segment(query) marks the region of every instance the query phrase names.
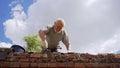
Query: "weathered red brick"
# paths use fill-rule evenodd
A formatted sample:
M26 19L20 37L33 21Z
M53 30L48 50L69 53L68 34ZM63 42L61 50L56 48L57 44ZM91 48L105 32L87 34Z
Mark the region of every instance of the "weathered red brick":
M41 68L41 67L45 68L49 67L50 68L57 68L55 67L60 68L120 68L120 57L119 59L120 55L118 54L102 54L94 55L86 54L82 54L66 53L62 53L57 56L59 57L47 58L47 54L35 53L17 53L19 54L14 54L12 57L12 55L7 57L6 60L2 61L0 61L0 68L9 67L27 67L25 68L30 67L28 68L32 67L36 67Z
M23 57L29 57L31 55L28 53L15 53L14 56Z
M78 68L85 68L85 67L84 63L75 63L75 67Z
M42 67L47 68L48 67L48 63L38 63L38 67L41 68Z
M13 57L7 57L5 61L11 62L15 62L19 61L19 58L17 57L11 56Z
M30 63L26 62L21 62L20 65L20 67L30 67Z
M2 61L0 63L0 68L10 67L10 62Z
M105 63L92 63L92 67L95 68L106 68L105 65Z
M9 66L13 68L14 67L20 67L20 63L18 62L10 62L10 65Z
M30 67L38 67L38 63L30 63Z
M39 53L32 53L30 57L43 57L43 54Z
M71 62L68 62L66 63L68 68L74 68L75 67L75 63Z
M114 58L120 58L120 54L113 55L116 57Z
M60 68L67 67L67 64L65 63L57 63L58 67Z
M22 57L18 59L20 60L18 61L23 62L29 62L30 58Z
M49 63L47 64L49 68L57 68L58 66L56 62L54 63Z

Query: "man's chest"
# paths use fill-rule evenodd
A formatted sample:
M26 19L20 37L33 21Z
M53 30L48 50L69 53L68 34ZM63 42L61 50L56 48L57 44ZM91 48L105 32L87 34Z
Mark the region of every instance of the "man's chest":
M58 39L58 41L62 40L63 34L62 36L62 32L58 33L52 31L50 32L46 35L49 39L53 40L52 39L57 41Z

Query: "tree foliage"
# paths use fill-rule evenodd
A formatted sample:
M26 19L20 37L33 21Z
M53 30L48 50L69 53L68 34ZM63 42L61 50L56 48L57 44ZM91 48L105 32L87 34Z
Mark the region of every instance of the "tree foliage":
M28 48L27 51L30 52L41 52L42 48L41 46L41 42L38 38L38 35L32 35L30 36L25 36L24 39L27 43Z

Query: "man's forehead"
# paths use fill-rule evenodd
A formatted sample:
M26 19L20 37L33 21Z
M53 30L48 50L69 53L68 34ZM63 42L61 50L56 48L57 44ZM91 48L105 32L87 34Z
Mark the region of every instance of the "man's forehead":
M58 25L62 25L63 26L64 25L62 21L57 21L56 24Z

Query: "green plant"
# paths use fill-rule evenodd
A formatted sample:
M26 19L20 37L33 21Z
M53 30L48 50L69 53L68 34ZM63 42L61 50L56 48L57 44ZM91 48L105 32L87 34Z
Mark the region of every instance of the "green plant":
M25 36L24 39L27 43L28 48L27 51L30 52L41 52L42 48L41 46L41 42L39 38L38 40L38 34L36 35L30 35L32 36L28 35L30 36Z

